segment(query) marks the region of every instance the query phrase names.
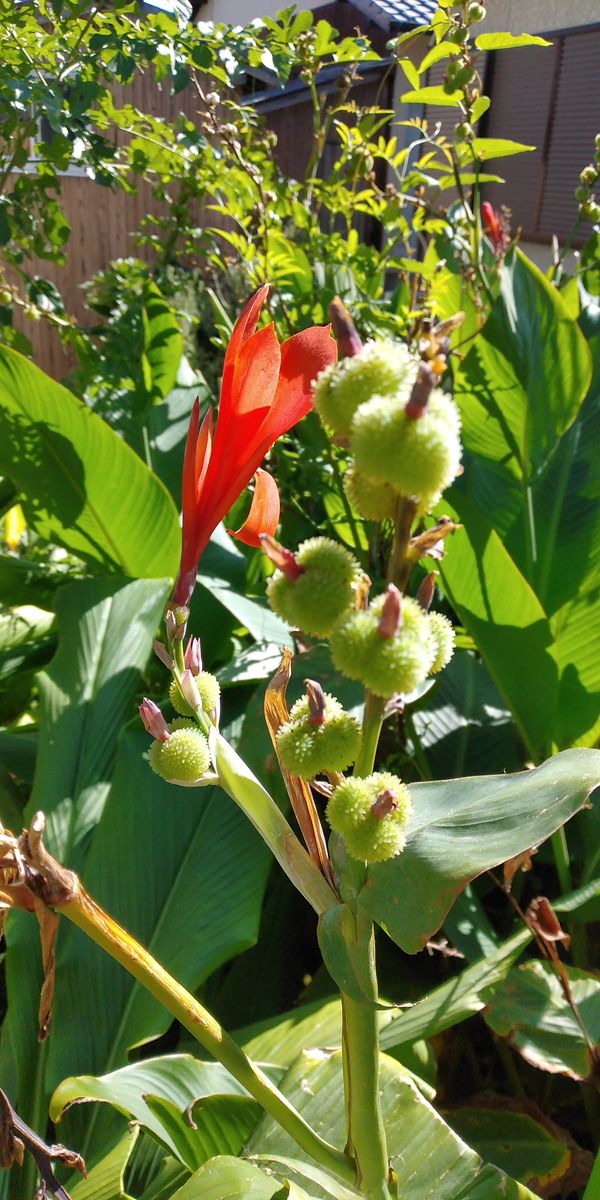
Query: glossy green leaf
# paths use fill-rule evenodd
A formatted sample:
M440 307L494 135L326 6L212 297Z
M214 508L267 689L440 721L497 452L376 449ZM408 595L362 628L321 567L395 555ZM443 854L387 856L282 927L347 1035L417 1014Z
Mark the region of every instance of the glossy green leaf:
M419 783L410 786L413 812L408 825L406 849L396 858L371 868L359 898L365 910L406 952L413 953L421 948L442 923L457 893L474 877L548 837L585 804L590 791L600 782L600 751L582 749L562 752L536 769L511 775L468 778L440 783Z
M224 1156L214 1158L207 1163L180 1189L172 1195L171 1200L265 1200L282 1194L281 1182L272 1176L270 1177L253 1164L241 1159Z
M510 156L535 150L535 146L514 141L510 139L496 138L475 137L468 145L468 149L458 155L466 161L471 161L473 155L481 161Z
M458 108L461 97L461 93L459 89L452 93L448 94L442 86L426 86L403 93L400 98L402 104L410 104L431 105Z
M473 1200L531 1200L532 1193L506 1176L496 1168L482 1163L481 1159L460 1140L419 1092L404 1069L392 1059L382 1055L380 1093L391 1161L398 1177L398 1193L414 1200ZM345 1123L341 1052L310 1051L300 1056L284 1077L281 1087L293 1104L302 1106L303 1115L320 1134L335 1144L344 1145ZM248 1151L270 1160L274 1169L281 1170L273 1158L299 1159L303 1157L287 1134L266 1115L249 1141Z
M60 1122L68 1106L83 1102L98 1101L112 1106L128 1118L136 1121L173 1154L179 1158L178 1144L188 1107L203 1098L220 1097L246 1098L246 1092L221 1064L197 1060L190 1055L175 1054L141 1061L100 1077L83 1075L65 1079L56 1090L50 1103L50 1114L53 1121ZM166 1126L159 1108L148 1103L148 1097L165 1101L181 1116L181 1127L175 1131ZM188 1121L187 1130L191 1138L194 1133Z
M510 710L533 757L539 760L547 747L558 696L558 667L554 657L553 639L546 613L530 585L515 564L501 538L475 505L454 488L444 497L443 510L465 526L450 539L446 556L439 565L445 591L454 609L475 641L504 701Z
M138 1137L139 1129L135 1126L125 1132L114 1147L104 1152L96 1164L88 1163L89 1174L86 1180L79 1176L73 1177L78 1182L70 1182L69 1193L71 1200L127 1200L124 1188L124 1174Z
M480 51L494 51L504 49L510 49L534 45L549 46L553 43L541 37L529 34L516 34L500 33L482 33L476 37L475 44Z
M485 1161L492 1163L523 1183L546 1195L548 1186L565 1178L571 1164L572 1151L565 1141L526 1111L508 1107L505 1098L498 1097L495 1103L491 1101L487 1107L461 1106L443 1114L450 1124L466 1143L478 1152Z
M541 1070L568 1075L575 1079L587 1079L593 1071L592 1048L600 1043L600 981L590 973L570 967L565 967L573 998L588 1036L587 1042L572 1009L565 997L558 977L549 962L536 961L527 963L512 971L493 997L485 1014L486 1021L495 1032L508 1039L511 1045L529 1062Z
M153 774L145 758L150 739L138 722L123 735L110 795L86 862L85 883L96 899L139 940L181 983L192 991L223 962L254 943L257 935L263 893L270 864L269 853L248 822L224 793L218 788L178 789ZM57 975L56 1015L48 1069L52 1086L69 1074L82 1071L103 1072L124 1064L128 1050L166 1032L172 1018L133 977L73 926L62 937ZM92 1044L88 1035L90 1025L95 1030Z
M65 547L84 559L130 576L150 578L175 575L179 560L180 532L176 509L163 485L118 435L100 418L69 392L16 352L2 345L0 349L0 471L13 481L21 496L28 523L42 538Z
M261 1107L247 1095L213 1095L201 1098L186 1112L182 1112L171 1100L146 1094L145 1099L147 1105L173 1143L179 1158L193 1172L205 1162L219 1154L239 1154L246 1141L262 1115Z
M175 385L183 347L183 339L175 315L154 282L150 281L145 286L142 318L144 339L143 358L148 367L148 394L153 401L159 401L165 398Z

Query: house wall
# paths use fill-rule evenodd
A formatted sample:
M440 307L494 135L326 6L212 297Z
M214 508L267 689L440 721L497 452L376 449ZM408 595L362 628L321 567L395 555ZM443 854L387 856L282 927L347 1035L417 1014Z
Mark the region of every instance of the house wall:
M600 18L600 8L598 0L574 0L566 6L563 0L513 0L487 0L485 5L487 13L486 19L481 28L487 32L542 33L556 29L573 28L599 22Z

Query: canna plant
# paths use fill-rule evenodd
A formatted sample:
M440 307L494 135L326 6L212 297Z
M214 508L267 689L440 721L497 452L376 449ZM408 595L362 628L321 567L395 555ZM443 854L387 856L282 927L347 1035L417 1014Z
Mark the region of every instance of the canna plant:
M172 785L174 809L163 820L178 821L177 805L195 805L194 790L217 784L248 818L286 875L316 914L322 958L342 997L341 1049L301 1055L281 1079L255 1061L193 996L89 895L77 875L62 866L44 847L45 817L37 812L21 837L3 834L1 904L38 915L47 972L40 1013L49 1021L57 911L117 960L199 1042L210 1062L175 1055L130 1066L99 1079L69 1078L58 1087L50 1107L55 1121L74 1100L102 1098L133 1117L169 1156L144 1196L177 1200L246 1196L386 1200L435 1196L442 1200L528 1199L534 1194L471 1151L431 1107L423 1080L380 1049L411 1028L411 1010L391 1012L378 993L376 927L409 954L421 949L441 926L462 889L480 873L521 855L550 836L581 808L600 779L600 752L590 749L565 750L531 771L407 785L394 771L379 769L378 748L385 716L413 704L453 656L454 631L450 620L431 609L436 587L433 564L443 558L447 538L464 536L459 526L439 512L440 497L461 470L460 419L453 398L439 387L457 315L423 333L417 352L392 342L362 344L345 309L334 304L332 316L342 360L327 329L310 329L279 346L271 326L256 329L265 287L250 300L235 328L225 361L221 402L213 440L211 419L192 415L184 462L182 544L179 573L155 653L170 673L169 695L177 716L170 718L149 698L139 708L151 740L147 768ZM300 650L313 639L328 643L333 664L359 693L360 722L318 678L305 678L303 696L288 710L287 684L304 656L287 650L265 696L265 718L298 830L220 729L218 681L203 668L199 634L208 642L211 629L195 630L186 642L196 575L212 531L256 473L258 480L250 515L238 536L262 547L274 566L267 594L273 610L297 630ZM343 483L358 513L387 522L391 532L385 582L379 595L371 595L371 582L347 548L326 537L311 537L293 551L274 540L279 512L276 482L259 466L269 446L309 410L313 400L327 436L342 442L351 460ZM80 1168L78 1157L60 1146L45 1146L5 1102L3 1166L32 1149L47 1191L65 1200L69 1193L55 1180L53 1161ZM109 1140L96 1179L114 1173L116 1196L135 1133ZM543 925L539 908L503 956L509 962ZM87 1184L73 1185L72 1198L95 1196L94 1169ZM432 1000L444 1014L452 1000L446 991ZM214 1127L227 1131L225 1152ZM165 1086L168 1068L178 1094Z

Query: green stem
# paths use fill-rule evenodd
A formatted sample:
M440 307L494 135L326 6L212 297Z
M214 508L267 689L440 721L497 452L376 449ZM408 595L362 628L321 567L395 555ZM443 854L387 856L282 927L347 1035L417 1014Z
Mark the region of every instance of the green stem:
M374 768L376 754L383 721L385 705L385 699L377 696L370 692L366 692L362 729L362 739L360 751L354 766L354 775L361 777L369 776Z
M298 1146L318 1163L339 1178L349 1183L355 1180L354 1166L348 1157L319 1136L271 1081L192 995L157 962L146 949L106 914L82 888L77 888L73 897L59 908L62 913L134 976L200 1043L212 1056L223 1064L226 1068L294 1140Z
M562 893L565 894L573 890L570 868L570 861L569 854L564 827L562 827L552 835L551 841L554 859Z
M355 1158L358 1186L368 1200L390 1200L388 1181L389 1170L386 1138L379 1088L379 1029L377 1003L378 995L375 962L375 941L373 923L359 915L357 919L357 941L354 951L358 948L365 956L365 974L370 984L370 1002L360 1003L342 992L343 1037L344 1049L344 1080L346 1100L348 1136L347 1151Z

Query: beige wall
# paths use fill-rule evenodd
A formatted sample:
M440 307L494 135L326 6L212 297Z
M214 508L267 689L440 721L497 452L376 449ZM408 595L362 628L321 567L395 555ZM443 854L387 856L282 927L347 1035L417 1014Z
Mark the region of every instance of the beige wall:
M600 22L600 0L572 0L566 5L563 0L488 0L484 0L487 11L486 21L481 27L487 32L505 31L516 34L524 32L533 33L540 33L554 29L570 28Z

